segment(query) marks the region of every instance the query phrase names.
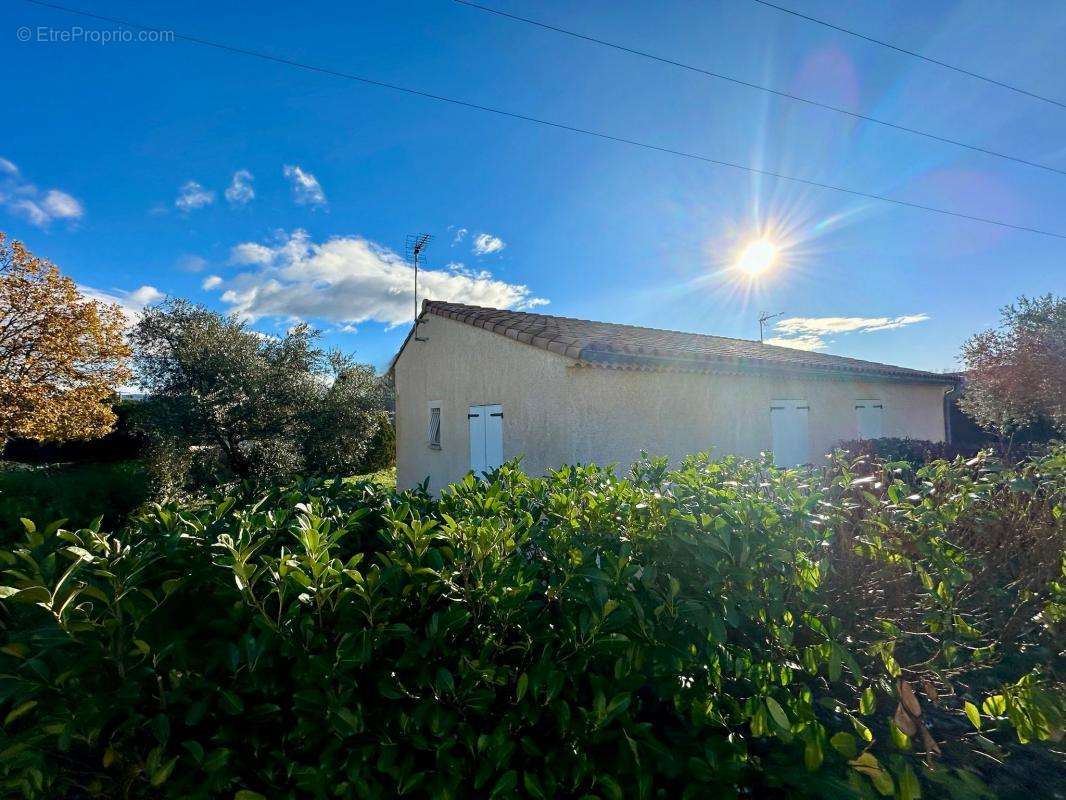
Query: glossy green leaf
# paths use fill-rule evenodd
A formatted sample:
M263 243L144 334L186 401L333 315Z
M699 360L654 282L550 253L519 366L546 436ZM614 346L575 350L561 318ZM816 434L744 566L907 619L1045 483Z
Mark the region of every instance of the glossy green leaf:
M980 714L976 706L972 703L968 701L964 701L964 711L967 718L976 730L981 730L981 723Z

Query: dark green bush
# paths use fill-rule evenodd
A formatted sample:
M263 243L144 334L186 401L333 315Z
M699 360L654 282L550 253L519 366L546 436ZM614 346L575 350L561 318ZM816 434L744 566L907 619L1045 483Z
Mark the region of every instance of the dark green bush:
M251 501L225 497L195 505L154 507L121 532L30 530L17 551L0 554L6 572L0 590L0 783L8 795L31 797L235 798L548 797L982 797L993 792L1040 796L1040 781L1062 779L1062 760L1046 743L1061 738L1065 720L1062 680L1064 452L1010 470L981 458L898 472L890 463L839 460L823 473L779 471L762 462L692 458L671 472L662 461L643 460L626 480L598 467L574 467L531 479L509 464L482 483L469 478L436 500L420 492L394 494L367 483L319 482L279 489Z
M396 443L395 428L392 421L385 412L381 412L381 422L368 446L362 467L363 472L377 472L394 466L396 462Z
M0 543L9 544L24 535L20 518L43 520L65 519L72 529L87 525L97 516L104 516L103 524L108 527L116 526L125 520L128 513L148 498L148 479L143 465L139 461L35 466L10 466L0 470Z
M913 465L922 465L938 459L950 459L960 455L972 456L977 448L968 450L943 442L908 438L883 437L872 439L843 440L836 446L854 456L872 456L885 461L905 461Z

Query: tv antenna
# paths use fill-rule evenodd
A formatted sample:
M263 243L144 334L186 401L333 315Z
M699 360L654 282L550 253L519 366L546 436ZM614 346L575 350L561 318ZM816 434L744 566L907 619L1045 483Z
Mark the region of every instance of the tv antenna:
M419 323L418 285L418 270L421 257L432 238L431 234L421 233L408 235L406 241L406 259L414 264L414 313L415 341L424 341L417 336L417 327Z
M784 315L785 312L780 312L776 314L769 315L764 312L759 318L759 339L760 343L764 343L764 326L767 321Z

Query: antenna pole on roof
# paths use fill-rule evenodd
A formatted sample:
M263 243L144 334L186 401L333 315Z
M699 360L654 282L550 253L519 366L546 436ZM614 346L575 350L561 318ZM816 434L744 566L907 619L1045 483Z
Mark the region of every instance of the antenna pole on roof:
M418 270L421 257L428 244L433 237L429 234L421 233L408 235L406 241L406 251L407 259L413 263L414 271L414 328L416 341L424 341L417 336L417 327L420 323L419 318L418 287Z
M759 339L760 343L764 343L764 326L766 322L777 317L783 316L784 312L780 312L776 314L769 315L764 312L759 318Z

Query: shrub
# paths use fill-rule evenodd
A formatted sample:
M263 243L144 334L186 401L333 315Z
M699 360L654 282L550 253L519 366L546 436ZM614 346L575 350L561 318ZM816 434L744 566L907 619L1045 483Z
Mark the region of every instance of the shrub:
M142 457L145 444L144 436L133 429L131 422L140 402L136 400L119 399L111 408L116 417L114 428L99 438L62 441L37 441L29 439L12 439L7 441L2 451L2 457L7 460L23 463L48 464L73 462L94 464L133 460Z
M30 528L17 552L6 553L0 637L0 783L10 795L191 798L596 797L989 796L1013 763L1028 758L1013 785L1017 794L1038 793L1041 774L1061 777L1062 762L1042 742L1060 737L1066 719L1061 680L1061 629L1066 612L1062 520L1066 453L1060 451L1012 470L984 457L899 472L883 463L839 458L823 472L779 471L763 461L688 459L672 472L662 460L643 460L626 479L594 466L572 466L535 479L508 464L482 482L469 477L434 500L422 491L395 493L366 482L307 482L243 501L231 495L184 506L156 506L118 533ZM996 549L1017 548L1024 577L980 559Z
M873 456L884 461L892 462L903 461L919 466L938 459L952 458L958 455L973 455L976 450L968 450L943 442L908 438L883 437L874 439L861 439L841 441L836 447L854 456Z
M367 472L377 472L394 466L396 462L396 441L394 424L388 417L387 412L380 412L380 421L375 434L368 445L362 469Z
M124 521L128 513L148 498L148 480L144 467L137 460L98 464L50 465L35 467L10 467L0 470L0 543L12 543L24 533L20 518L47 520L65 519L73 529L89 524L97 516L103 516L103 524L108 527L116 526Z

